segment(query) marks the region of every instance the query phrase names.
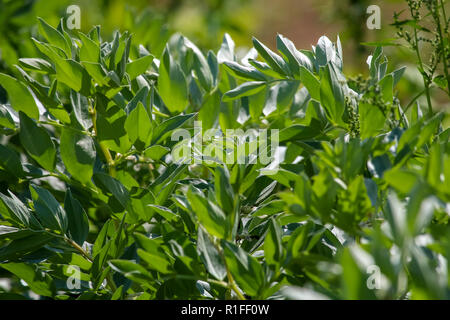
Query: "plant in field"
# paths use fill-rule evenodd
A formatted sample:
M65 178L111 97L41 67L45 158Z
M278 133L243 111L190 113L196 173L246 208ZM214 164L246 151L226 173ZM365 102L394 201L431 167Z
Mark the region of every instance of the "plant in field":
M407 0L410 16L408 19L400 20L401 12L394 15L395 22L392 24L396 27L398 37L406 41L410 49L414 51L417 57L418 63L418 69L423 78L424 86L424 92L417 97L425 93L427 100L429 117L433 113L431 97L430 91L433 84L445 92L450 98L450 76L449 72L450 62L450 39L449 35L450 21L450 17L447 16L445 0ZM429 51L427 61L424 52L427 44L429 48L425 51ZM422 16L428 18L423 20Z
M103 41L98 26L87 34L66 32L61 23L56 29L39 19L41 38L32 40L42 57L20 59L17 78L0 73L0 85L7 91L6 104L0 105L0 222L0 276L10 278L10 288L0 288L0 297L10 298L29 297L30 293L55 299L282 299L302 296L350 299L449 298L448 263L450 256L449 230L450 168L449 129L442 128L442 113L426 118L415 107L406 114L393 92L405 68L391 71L380 47L368 59L370 78L350 80L343 73L343 55L339 38L336 44L322 36L312 50L298 50L290 40L278 34L276 53L254 38L252 49L243 57L237 57L233 40L226 34L219 50L205 54L186 37L176 34L170 38L161 54L154 57L144 46L134 43L129 33L115 33L112 41ZM229 130L279 130L278 147L270 153L278 158L279 170L268 175L267 165L259 161L224 163L218 155L205 155L201 149L190 162L174 162L173 152L181 143L172 139L181 128L196 135L196 121L202 121L202 131L225 132ZM252 148L252 140L228 142L224 151Z

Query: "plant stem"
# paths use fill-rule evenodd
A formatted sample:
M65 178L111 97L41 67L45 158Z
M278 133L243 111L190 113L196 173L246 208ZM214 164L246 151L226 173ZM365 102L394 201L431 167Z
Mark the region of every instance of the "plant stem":
M448 93L450 94L450 77L448 71L447 59L446 54L445 45L444 43L441 25L439 14L438 12L436 14L436 19L437 29L439 36L441 46L443 66L444 66L444 73L446 78L447 84L447 88L449 91ZM445 9L443 2L443 0L440 1L442 7L444 22L446 25L447 23ZM437 11L439 10L440 9L436 8Z
M80 134L87 135L92 137L92 134L89 132L84 130L80 130L69 126L64 125L55 121L54 121L48 120L50 121L39 121L40 124L53 126L56 127L63 128L76 132Z
M429 89L429 82L426 75L421 56L419 50L419 42L416 28L414 28L414 40L415 42L413 46L414 49L418 58L419 67L423 78L425 91L428 105L428 114L430 118L432 115L432 107L430 94ZM410 8L411 14L414 17L413 13L412 8Z
M448 32L448 28L449 20L447 20L447 17L444 4L445 0L440 0L441 5L443 14L443 16L445 24L445 28L444 33L445 31L447 33L447 37L450 41L450 34Z
M68 243L75 249L79 252L80 252L82 256L88 260L88 261L92 263L93 261L93 260L90 256L88 252L87 252L80 246L74 241L72 239L65 237L64 236L64 240Z
M99 142L100 147L106 159L108 166L109 170L109 174L113 177L116 177L116 174L115 163L107 146L105 146L103 142Z
M90 262L93 263L93 260L88 252L87 252L80 246L74 241L70 238L64 237L64 240L80 253L80 254ZM118 289L114 282L111 276L111 272L106 275L107 285L112 292L114 292Z
M153 114L158 115L165 118L170 118L170 116L166 114L162 113L155 108L153 108L152 111Z
M235 292L239 300L246 300L246 299L237 286L231 273L227 264L222 248L216 243L215 239L210 239L213 244L221 257L223 261L226 270L228 282L228 287ZM211 236L205 231L209 237Z
M239 300L246 300L246 299L242 294L236 284L230 272L228 267L225 262L226 269L228 281L229 281L229 286L236 294Z

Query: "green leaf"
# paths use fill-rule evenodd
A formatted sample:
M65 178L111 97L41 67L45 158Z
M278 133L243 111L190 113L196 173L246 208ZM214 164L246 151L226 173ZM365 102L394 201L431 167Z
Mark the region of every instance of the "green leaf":
M38 18L39 32L43 35L50 44L61 49L65 52L67 57L71 57L71 51L70 46L67 42L64 36L57 30L45 22L42 18Z
M259 92L248 97L249 109L250 117L256 121L259 117L263 111L267 96L268 91L268 87L266 85L266 88L260 91Z
M163 53L159 70L158 87L158 91L161 97L168 109L171 113L180 113L188 106L188 88L185 76L180 66L173 58L169 52L167 46Z
M140 75L145 73L150 67L152 63L154 58L152 55L148 55L135 60L131 62L126 65L126 71L130 77L130 81L136 78Z
M356 300L354 299L376 299L375 290L369 288L367 284L368 283L367 279L370 275L367 271L369 265L373 265L375 263L370 255L358 246L354 245L344 249L341 256L341 263L343 271L342 275L343 295L346 299Z
M380 89L381 87L381 92L383 99L387 104L391 105L393 100L394 95L393 92L394 84L394 80L393 76L389 74L384 77L379 83Z
M44 169L51 171L55 168L56 160L56 149L52 140L46 130L38 125L24 113L20 112L19 114L20 122L20 140L23 146L33 159L37 161Z
M284 57L289 63L289 68L294 75L298 77L300 74L300 67L307 68L309 70L313 70L313 67L308 57L304 54L296 49L296 48L292 41L283 36L279 34L277 37L277 48Z
M73 197L69 188L66 193L64 204L64 209L67 213L68 219L68 233L71 239L72 239L81 246L82 246L88 235L89 231L89 222L86 213L78 200Z
M221 102L220 103L221 95L217 90L210 95L204 98L203 104L198 114L198 121L202 121L202 130L204 131L209 129L213 127L216 123L219 115Z
M225 33L223 39L220 50L219 51L217 57L219 63L222 63L226 61L235 61L235 55L234 51L235 47L235 43L234 42L228 33Z
M320 102L320 90L321 86L319 80L306 68L302 66L301 65L299 69L300 75L300 79L303 84L307 89L311 97L312 98Z
M148 266L150 268L163 274L167 274L171 272L171 266L169 262L166 257L161 255L162 254L156 254L153 252L148 252L141 250L143 249L138 249L137 252L139 256Z
M48 190L42 188L35 185L30 185L30 191L32 196L37 218L42 222L43 226L49 228L53 230L58 230L62 232L62 233L66 233L68 225L68 217L65 211L60 204Z
M17 224L34 229L41 229L41 225L39 223L36 219L28 209L13 193L9 191L10 198L0 192L0 211L2 216L8 220L12 221L15 224Z
M2 225L0 225L0 240L6 240L4 239L12 240L19 239L27 236L33 233L33 231L29 230L22 230L18 228Z
M279 81L269 89L268 93L264 107L263 112L266 116L276 111L280 114L292 105L293 101L299 85L301 81Z
M169 209L165 207L157 205L151 204L148 205L148 206L153 209L161 216L165 219L170 222L177 220L178 216L178 215L173 212Z
M430 143L433 136L436 132L441 123L442 119L443 119L444 115L443 113L439 113L435 115L432 118L427 120L422 128L419 136L417 142L416 147L418 148L422 147L425 143ZM400 141L399 144L400 146Z
M410 170L404 169L392 169L385 172L383 176L384 180L391 186L402 193L407 194L412 191L417 182L420 178L420 176L414 172Z
M6 106L0 104L0 126L2 126L11 129L15 129L15 123L12 117L10 112L6 107Z
M130 140L135 146L138 150L142 150L146 147L149 142L152 129L151 119L148 114L144 106L141 102L138 102L137 107L132 110L129 114L125 122L125 128L127 132L128 136Z
M230 183L230 175L228 169L225 167L218 166L215 170L215 193L218 203L225 213L228 216L232 215L234 211L234 194L233 189Z
M110 219L103 224L103 225L100 230L97 234L97 237L93 245L92 250L92 256L94 257L98 256L109 241L108 237L111 237L111 234L114 233L114 224L113 226L114 221Z
M113 106L108 109L106 113L102 114L97 114L96 124L97 128L97 134L98 140L105 144L110 150L124 154L124 153L128 152L132 145L125 129L125 124L127 117L126 112L121 108L117 106Z
M120 259L114 259L109 261L108 260L108 264L116 271L122 274L127 278L133 281L140 283L147 283L152 280L152 276L145 268L138 264L132 261Z
M99 172L94 174L93 178L95 183L103 192L107 194L111 194L112 196L109 203L113 208L117 208L119 211L123 211L127 206L129 199L129 193L127 189L123 186L121 182L114 178L104 173Z
M77 132L70 128L63 128L60 140L60 154L68 172L76 179L86 184L90 184L96 155L94 142L90 136Z
M288 244L288 252L294 260L301 252L301 251L305 250L308 243L308 236L310 232L314 230L314 222L309 221L301 226L296 228L296 229L290 236Z
M68 86L72 89L87 95L90 89L90 78L86 70L82 66L79 62L69 59L64 60L60 59L55 62L57 79Z
M27 82L36 98L36 103L41 102L52 116L64 123L69 123L70 121L69 115L61 103L57 94L56 94L58 83L56 79L51 82L50 86L45 86L31 78L26 72L19 67L17 68Z
M90 91L91 80L87 72L80 63L74 60L70 59L63 59L60 55L56 53L57 48L52 47L49 45L38 41L33 39L34 42L39 51L40 51L51 59L55 66L56 70L56 77L58 81L64 83L70 88L85 95L89 95Z
M266 82L256 81L252 82L248 82L244 83L237 87L225 93L222 99L222 101L226 102L234 100L243 97L249 96L257 93L265 88L266 84Z
M183 164L179 165L174 163L169 166L164 171L151 185L153 189L152 191L156 194L155 203L159 205L164 205L167 200L174 190L178 181L184 174L187 169L188 164Z
M281 75L286 76L290 75L290 73L286 63L281 57L268 48L263 44L255 38L252 39L254 47L265 61L267 62L272 69Z
M153 145L146 149L145 148L144 155L147 157L155 161L157 161L170 152L170 148L165 147L160 145Z
M400 201L395 193L390 193L387 198L387 202L385 212L386 219L388 222L396 243L397 243L401 248L404 242L407 230L407 219L406 210L404 204Z
M223 261L219 253L207 235L202 228L198 228L197 247L197 251L203 262L208 272L218 280L223 280L226 276L226 269L223 263Z
M269 174L263 171L260 173L263 175L267 175L272 179L277 181L281 184L289 188L290 188L293 181L295 181L298 176L296 173L283 169L278 169L276 173L274 173L269 170Z
M180 127L188 120L195 116L195 112L191 114L183 115L179 115L171 118L164 121L155 128L153 132L152 139L152 144L157 144L166 139L171 132L176 129Z
M109 82L106 71L102 65L98 63L83 61L81 63L88 73L93 79L96 82L101 86L107 86Z
M439 202L438 198L432 195L429 195L430 191L425 187L414 189L411 195L411 200L408 204L407 209L407 219L409 234L413 236L417 236L424 232L425 228L429 225L434 216L435 210L439 208Z
M275 200L264 204L260 206L255 210L251 212L251 215L256 217L257 216L273 215L281 212L284 211L284 201L280 200ZM295 175L296 176L295 174L291 172L291 174Z
M380 133L380 131L384 128L386 120L385 116L378 106L372 105L365 103L360 103L359 108L360 130L361 138L363 139L375 136Z
M222 241L222 245L227 265L234 279L239 286L247 294L251 296L257 296L264 283L264 273L260 264L257 260L241 248L234 245L226 241Z
M345 107L344 102L344 94L343 90L342 85L338 79L337 71L333 64L328 64L321 68L320 101L325 109L330 120L338 124L343 124L342 116L344 112Z
M138 249L137 252L140 258L152 269L164 274L170 273L172 268L171 263L168 257L163 250L159 241L155 239L150 239L141 234L136 233L135 236L136 243L143 249Z
M213 86L213 76L208 63L206 59L198 47L185 37L183 39L185 46L192 51L193 55L193 68L195 72L200 83L204 90L208 92L212 90Z
M145 87L142 87L133 97L128 103L125 108L125 112L128 114L136 108L139 102L143 105L148 112L149 117L151 112L152 111L148 110L149 100L151 93L149 96L149 88Z
M234 76L241 79L246 80L266 81L266 78L261 72L254 68L243 66L233 61L226 61L225 60L224 65L229 72Z
M320 128L317 122L313 122L308 126L297 124L293 125L289 127L285 128L280 131L279 140L280 143L283 142L299 140L308 140L318 136L321 132Z
M215 88L218 84L219 79L219 67L218 60L214 53L210 50L208 52L207 58L208 66L213 78L213 85Z
M264 253L266 261L269 265L278 265L282 262L281 260L283 256L282 233L281 228L274 218L269 220L269 228L264 243Z
M2 167L12 174L16 177L23 177L24 174L23 169L19 155L14 151L7 147L0 144L0 166Z
M26 255L34 252L40 249L51 241L56 238L52 235L47 233L37 232L39 233L34 232L26 237L14 240L5 246L0 249L0 266L2 266L4 262L11 262L19 260Z
M56 291L55 286L51 277L46 273L42 271L35 266L24 263L7 263L5 264L1 264L0 267L1 267L17 276L20 279L24 280L28 285L33 292L39 295L50 297L53 297Z
M406 70L406 67L402 67L392 72L393 80L394 78L393 84L394 88L400 80Z
M73 110L73 115L74 113L76 119L81 126L85 129L89 129L92 125L92 118L89 112L89 107L87 98L80 94L72 90L71 89L70 96L70 100Z
M199 221L211 235L215 236L221 239L227 239L230 230L228 222L225 215L219 207L204 197L204 195L199 191L190 186L187 193L187 197L189 202Z
M29 118L39 119L39 111L35 101L32 95L25 85L8 75L0 73L0 84L8 93L8 97L12 107L17 111L25 113Z
M154 195L146 189L139 189L137 193L130 200L129 206L128 206L127 210L129 213L128 218L133 219L144 221L148 221L152 218L154 214L154 210L147 206L150 203L154 203L155 201Z
M82 33L80 31L79 35L81 40L83 44L80 49L80 61L84 61L93 63L97 63L100 62L100 49L99 45Z
M37 72L50 74L54 74L55 73L55 69L53 68L52 64L47 61L43 59L37 58L23 58L19 59L19 61L20 66L21 66L26 70Z
M333 44L326 36L322 36L319 40L316 47L315 48L315 52L317 60L319 66L325 66L328 62L333 61L333 57L335 56L335 49Z

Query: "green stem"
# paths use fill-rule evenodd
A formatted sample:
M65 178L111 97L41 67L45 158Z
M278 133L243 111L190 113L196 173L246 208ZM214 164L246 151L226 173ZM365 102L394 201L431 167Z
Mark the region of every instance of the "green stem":
M225 262L226 269L229 288L233 290L236 294L239 300L246 300L246 299L242 294L236 284L233 277L232 276L227 265Z
M166 114L162 113L155 108L153 108L152 111L153 114L158 115L165 118L170 118L170 116Z
M52 231L53 230L45 229L43 232L59 238L63 240L77 251L86 259L91 263L94 261L88 252L81 247L81 246L71 239L64 235L59 234ZM112 292L115 292L117 289L115 284L112 278L110 273L108 273L107 278L107 285Z
M80 254L90 262L93 263L93 260L90 256L88 252L87 252L80 246L74 241L72 239L65 237L64 236L64 240L80 253Z
M428 105L428 113L429 117L431 117L433 112L432 109L431 98L429 90L429 82L426 75L421 56L419 50L419 42L416 28L414 28L414 40L415 42L413 46L414 49L418 58L418 61L421 73L423 78L425 91ZM413 16L412 8L410 8L411 14Z
M53 232L49 231L46 230L45 232L54 236L58 237L62 239L76 250L86 259L91 263L94 261L88 252L81 247L81 246L71 239L65 236L60 235ZM112 278L110 273L108 273L106 277L107 283L107 285L112 292L116 292L117 288Z
M246 299L237 286L233 277L230 271L223 252L222 248L216 243L215 239L210 239L213 244L221 257L225 267L227 275L228 283L228 287L235 292L239 300L246 300ZM211 236L205 231L209 238Z
M445 20L445 29L444 31L448 32L448 23L450 22L448 22L446 13L444 4L444 0L440 0L442 10L443 14L444 22ZM450 34L447 34L447 35L450 40Z
M444 66L444 72L446 79L447 83L447 87L449 91L448 94L450 94L450 77L448 71L447 59L446 55L445 46L444 42L443 37L439 15L438 11L436 14L436 22L441 46L443 66ZM444 5L442 0L440 0L443 12L444 23L447 23L445 10ZM436 10L440 10L437 7Z
M84 249L71 239L64 237L64 240L80 253L80 254L90 262L93 263L93 259L90 257L89 253L84 250ZM117 287L114 282L111 276L111 273L108 273L106 277L107 281L107 285L112 292L115 292L117 289Z
M40 124L53 126L56 127L67 129L78 133L80 134L87 135L92 137L92 134L89 132L84 130L80 130L69 126L64 125L55 121L47 120L49 121L39 121Z

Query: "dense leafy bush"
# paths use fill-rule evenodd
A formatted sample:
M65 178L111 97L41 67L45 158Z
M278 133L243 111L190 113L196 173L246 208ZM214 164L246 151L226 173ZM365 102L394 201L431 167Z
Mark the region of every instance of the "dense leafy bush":
M242 60L237 59L232 38L225 34L220 51L203 54L190 40L178 34L170 38L161 56L155 57L144 47L132 42L129 33L115 33L112 42L102 41L99 26L87 33L66 33L61 23L56 29L40 19L41 40L32 40L44 57L19 59L20 79L0 73L0 85L6 90L8 103L0 106L0 125L3 134L0 146L0 219L0 267L24 282L11 280L9 289L0 293L5 298L29 297L30 292L55 299L229 299L275 299L309 297L382 299L415 298L449 298L448 260L450 256L449 230L450 172L449 130L442 127L442 113L423 115L419 106L409 108L407 115L395 95L395 85L400 81L404 68L391 71L380 47L368 59L369 79L344 77L342 45L322 36L312 51L297 50L292 42L279 34L276 53L254 38L254 46ZM218 153L203 157L205 149L195 150L194 161L176 162L172 151L192 147L198 136L212 128L216 131L210 139L220 144L221 133L229 129L279 129L279 147L272 151L280 166L274 175L261 161L223 164L224 156L240 148L252 149L252 140L234 140ZM194 136L190 141L174 141L170 137L181 127ZM79 269L80 287L74 286ZM195 121L203 121L200 132Z

